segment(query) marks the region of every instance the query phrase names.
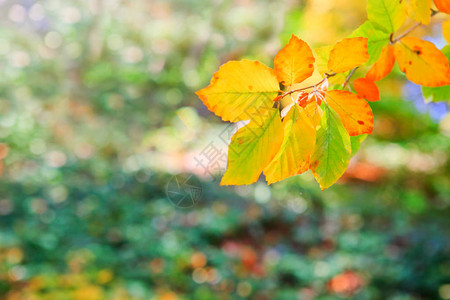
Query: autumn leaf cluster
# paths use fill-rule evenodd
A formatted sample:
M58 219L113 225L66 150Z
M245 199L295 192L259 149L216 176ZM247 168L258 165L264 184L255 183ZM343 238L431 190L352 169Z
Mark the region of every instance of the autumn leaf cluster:
M424 94L428 93L433 97L439 97L450 84L449 56L448 46L441 51L429 42L397 32L408 16L425 25L436 12L431 9L431 0L369 0L367 6L368 20L349 37L340 41L333 46L312 50L306 42L293 35L288 43L275 57L273 69L257 61L242 60L225 63L213 76L209 86L196 93L208 108L225 121L247 123L233 135L229 146L227 170L220 183L224 185L238 185L255 183L263 172L269 185L290 176L300 174L310 169L323 190L336 182L344 173L351 157L367 134L371 134L373 129L373 115L368 101L380 101L380 94L376 83L390 73L396 63L409 80L424 87ZM345 89L355 70L364 65L371 66L365 76L353 81L353 93ZM444 13L450 13L450 3L446 0L435 0L435 5ZM307 84L312 78L320 78L313 84Z

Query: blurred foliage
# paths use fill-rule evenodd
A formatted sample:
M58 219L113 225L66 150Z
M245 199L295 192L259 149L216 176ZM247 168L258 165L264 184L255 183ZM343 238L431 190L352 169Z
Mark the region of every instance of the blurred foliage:
M419 87L405 83L398 70L381 82L382 102L371 103L375 117L375 134L365 140L340 184L321 193L310 175L298 176L269 187L260 183L248 187L224 188L208 177L202 177L202 195L198 205L189 209L176 208L167 198L166 187L173 174L182 171L200 174L191 159L224 128L192 93L205 85L219 64L231 59L251 58L270 64L281 45L292 33L300 35L314 47L330 44L348 35L365 20L363 2L354 0L276 1L229 0L223 1L125 1L117 0L75 1L4 1L0 3L0 159L2 171L0 182L0 299L290 299L450 299L449 223L448 218L450 187L450 120L446 103L425 103ZM441 43L438 23L414 33Z

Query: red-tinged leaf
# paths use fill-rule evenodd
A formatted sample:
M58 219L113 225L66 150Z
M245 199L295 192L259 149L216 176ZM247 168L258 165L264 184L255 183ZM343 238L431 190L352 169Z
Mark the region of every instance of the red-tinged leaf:
M382 79L390 73L395 63L394 48L390 45L386 45L388 46L384 47L378 60L371 68L368 72L365 77L369 79L374 81L378 81Z
M377 86L374 81L366 78L358 78L353 82L353 86L358 95L359 95L369 101L376 101L380 100L380 96L378 87Z
M284 48L279 51L274 60L274 69L279 82L286 86L290 86L297 83L300 83L313 74L315 59L311 50L307 43L293 35L292 36L289 42Z
M356 37L354 38L347 38L342 40L336 44L333 48L330 53L328 64L329 70L338 73L346 72L354 68L366 63L369 59L368 49L367 45L368 39L361 37Z
M395 57L400 68L406 75L409 80L415 83L423 86L434 87L448 85L450 84L450 76L449 61L445 56L433 43L414 37L405 37L395 44L394 51Z
M450 14L450 1L448 0L434 0L434 2L439 11L443 12L447 14Z
M197 92L196 93L206 106L213 112L225 121L238 121L250 119L253 112L262 107L272 107L273 103L272 100L277 96L279 89L279 85L274 71L260 62L247 60L240 61L231 61L221 66L219 70L214 75L209 86Z
M364 134L371 134L373 127L373 113L368 103L364 99L357 95L347 91L339 90L333 90L326 93L326 99L327 103L341 118L344 126L348 132L350 136L354 136Z

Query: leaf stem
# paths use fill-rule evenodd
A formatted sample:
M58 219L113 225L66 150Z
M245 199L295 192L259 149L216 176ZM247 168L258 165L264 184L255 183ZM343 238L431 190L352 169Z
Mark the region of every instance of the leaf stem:
M348 83L355 72L358 68L359 67L355 67L355 69L354 67L346 78L342 86L344 89Z
M292 94L298 92L313 88L319 85L325 81L327 79L336 75L338 73L325 73L325 77L320 81L317 83L313 85L297 89L288 91L277 97L276 97L274 101L279 101L284 98L284 97Z
M394 39L392 34L391 43L393 44L397 42L406 36L414 30L421 25L423 25L423 24L419 22L415 24L403 33L399 35L399 36ZM432 17L438 13L440 12L438 11L432 10L430 17Z

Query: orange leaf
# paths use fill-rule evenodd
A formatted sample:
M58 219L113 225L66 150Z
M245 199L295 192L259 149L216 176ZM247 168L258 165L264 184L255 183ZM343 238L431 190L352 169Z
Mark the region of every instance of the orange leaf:
M448 0L434 0L434 2L436 6L439 10L440 11L445 13L450 14L450 1Z
M371 134L373 127L373 113L368 103L364 99L357 95L347 91L337 90L333 90L326 93L326 100L328 105L341 117L343 124L350 136L354 136L364 134Z
M369 58L367 43L369 38L355 37L357 38L347 38L342 40L336 44L333 48L330 53L328 64L328 68L332 71L338 73L346 72L367 62Z
M284 48L279 51L274 60L274 68L279 82L286 86L290 86L294 84L302 82L313 74L315 58L308 44L294 35L293 34L289 42Z
M376 101L380 100L380 96L378 88L374 81L366 78L358 78L353 82L353 86L358 95L359 95L369 101Z
M386 45L388 46L384 47L378 60L371 68L368 72L365 77L373 81L379 81L390 73L395 63L394 50L394 48L390 45Z
M400 68L406 75L409 80L417 84L430 87L436 87L450 84L450 72L448 59L445 56L433 43L414 37L405 37L395 44L394 50L394 54Z

